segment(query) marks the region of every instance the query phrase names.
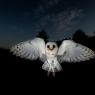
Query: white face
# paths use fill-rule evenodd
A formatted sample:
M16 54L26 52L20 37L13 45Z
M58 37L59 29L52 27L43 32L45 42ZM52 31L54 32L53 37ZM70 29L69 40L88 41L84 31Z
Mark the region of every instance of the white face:
M54 42L48 42L46 45L46 54L48 57L52 57L56 56L58 49L58 47L56 43Z

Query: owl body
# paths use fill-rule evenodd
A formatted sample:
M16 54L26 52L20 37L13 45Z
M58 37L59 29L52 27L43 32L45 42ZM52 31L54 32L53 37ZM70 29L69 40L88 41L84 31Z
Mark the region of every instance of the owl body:
M62 70L62 68L57 59L58 47L56 43L54 42L49 42L47 43L45 49L46 47L45 51L47 59L43 65L42 68L43 69L49 72L54 72L52 73L57 72Z
M58 72L62 70L62 68L60 64L57 59L57 57L51 57L53 58L48 58L42 66L42 69L47 71L50 72L54 72L52 73L57 72Z

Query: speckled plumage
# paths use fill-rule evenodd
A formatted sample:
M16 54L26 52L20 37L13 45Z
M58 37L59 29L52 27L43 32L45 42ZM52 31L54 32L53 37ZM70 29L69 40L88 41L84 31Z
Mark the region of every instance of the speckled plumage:
M70 62L68 63L74 62L74 63L83 61L88 60L95 57L95 53L90 49L85 46L82 45L74 42L75 41L69 40L64 40L60 46L59 45L59 49L56 43L54 42L48 42L46 45L43 39L41 38L35 38L33 39L28 41L22 42L14 46L9 50L12 52L17 56L21 56L19 57L24 58L32 60L36 60L38 58L43 62L45 63L42 65L42 69L43 69L49 72L53 72L54 73L62 70L62 68L60 64L60 63L65 62Z

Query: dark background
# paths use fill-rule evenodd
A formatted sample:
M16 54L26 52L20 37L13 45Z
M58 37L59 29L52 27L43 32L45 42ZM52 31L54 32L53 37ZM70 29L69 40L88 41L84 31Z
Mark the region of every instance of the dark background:
M45 95L48 91L49 93L49 88L55 92L59 88L63 88L59 90L63 92L64 92L64 88L70 89L74 87L74 88L78 89L77 87L81 88L84 90L86 86L89 90L89 88L94 88L95 84L95 58L88 61L77 63L67 63L65 62L61 64L64 71L58 72L56 74L54 78L51 73L50 76L47 76L47 72L43 70L42 69L42 65L43 63L39 60L34 61L22 59L16 56L9 52L10 48L14 45L22 41L27 41L25 40L31 39L37 36L45 39L46 43L49 39L49 41L56 41L59 46L60 46L61 42L66 39L71 39L75 41L88 47L94 51L95 51L95 0L30 0L0 0L0 68L1 72L0 76L1 84L2 82L1 88L8 89L10 85L10 87L16 90L17 90L18 87L21 90L22 87L27 88L36 86L36 88L41 89L42 92L44 87L44 89L46 89ZM13 87L17 86L17 88L16 89ZM3 92L7 92L5 89ZM12 89L9 90L12 92ZM70 92L69 90L66 92ZM79 93L80 91L76 92ZM33 91L33 89L30 90ZM55 89L52 88L57 88Z

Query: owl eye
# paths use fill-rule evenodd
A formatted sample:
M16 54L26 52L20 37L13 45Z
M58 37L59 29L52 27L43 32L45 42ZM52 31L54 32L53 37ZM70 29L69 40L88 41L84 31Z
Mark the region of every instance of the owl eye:
M55 45L53 45L53 48L55 48Z
M51 46L47 45L47 49L48 48Z

